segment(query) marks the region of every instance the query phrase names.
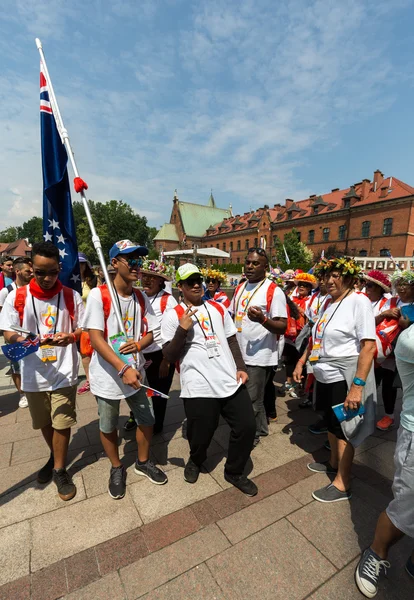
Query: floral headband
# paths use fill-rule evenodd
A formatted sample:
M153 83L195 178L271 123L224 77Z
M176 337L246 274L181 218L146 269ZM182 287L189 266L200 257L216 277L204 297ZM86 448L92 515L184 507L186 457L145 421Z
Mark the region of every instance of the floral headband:
M391 279L392 283L395 284L399 281L401 280L409 284L414 284L414 272L412 271L406 270L400 271L402 270L397 270L392 274Z
M164 263L157 260L151 260L147 259L143 261L141 268L141 273L153 274L163 278L163 279L170 280L174 277L175 270L172 265L168 265Z
M227 280L227 278L226 274L218 270L206 268L204 268L200 270L204 278L205 279L212 279L217 280L220 284L224 284Z
M324 260L317 264L314 269L314 273L316 277L320 277L329 272L337 270L343 275L350 275L356 278L361 271L361 266L356 263L352 258L346 257L340 258L332 258L328 260Z

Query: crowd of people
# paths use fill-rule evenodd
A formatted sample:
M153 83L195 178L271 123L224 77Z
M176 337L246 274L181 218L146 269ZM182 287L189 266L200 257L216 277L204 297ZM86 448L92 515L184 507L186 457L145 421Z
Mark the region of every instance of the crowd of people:
M38 350L11 365L12 378L20 394L19 407L29 407L34 429L40 429L50 450L50 458L36 476L40 484L54 480L60 499L71 500L77 490L65 466L72 427L76 424L76 395L91 392L96 398L101 442L111 464L108 486L109 496L119 500L125 496L127 472L118 454L119 402L125 398L131 413L123 429L135 432L138 447L134 471L157 485L168 484L167 474L150 459L151 438L163 428L169 393L175 370L179 372L190 453L184 472L185 482L195 485L221 415L229 423L230 436L223 478L246 495L255 496L259 489L245 473L252 449L269 433L269 423L277 421L275 371L284 364L286 380L282 389L303 408L317 411L319 418L309 429L313 434L327 432L330 460L307 465L312 472L328 474L332 482L311 494L315 500L326 504L351 499L351 473L355 450L378 428L384 432L395 426L395 409L398 386L403 388L403 402L395 456L394 498L379 519L373 543L364 552L354 574L358 588L369 599L376 595L380 576L389 567L388 550L403 535L414 537L414 272L397 269L391 277L377 269L364 273L353 259L345 257L322 260L308 273L293 270L278 274L271 269L265 250L250 247L245 258L243 274L230 299L223 289L226 279L222 272L188 263L177 268L148 258L148 248L124 239L114 244L109 253L112 292L106 285L103 272L95 272L86 255L79 253L83 294L62 286L59 280L60 265L58 249L50 242L34 243L31 259L3 257L0 285L0 328L8 345L30 339L39 344ZM385 415L377 415L377 390L381 389ZM414 552L407 562L406 571L414 578ZM78 388L79 359L87 378ZM178 303L171 292L173 278L180 294Z

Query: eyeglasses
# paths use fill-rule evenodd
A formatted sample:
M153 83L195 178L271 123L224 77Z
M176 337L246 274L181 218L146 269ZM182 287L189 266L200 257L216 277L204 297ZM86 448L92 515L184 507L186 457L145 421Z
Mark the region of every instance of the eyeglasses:
M53 276L58 276L60 271L58 269L49 271L34 269L34 274L38 277L40 278L44 278L48 276L55 277Z

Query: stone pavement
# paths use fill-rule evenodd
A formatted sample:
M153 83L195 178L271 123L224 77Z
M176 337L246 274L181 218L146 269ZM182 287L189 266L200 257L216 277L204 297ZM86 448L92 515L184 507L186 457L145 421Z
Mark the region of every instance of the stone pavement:
M142 598L146 600L256 600L278 599L347 600L362 598L353 583L353 571L360 552L371 540L378 514L389 502L396 431L384 434L378 432L359 449L354 469L353 498L348 504L324 505L312 500L311 492L325 484L327 477L311 473L306 467L308 460L327 459L327 452L321 448L326 436L311 436L306 428L316 417L310 410L298 411L298 400L278 397L279 423L271 425L271 433L252 453L251 475L260 488L256 498L247 498L223 480L223 467L229 431L223 422L218 429L211 445L205 471L195 486L183 482L183 469L188 453L183 410L176 380L167 412L165 432L154 439L152 450L154 459L168 471L169 481L166 486L156 486L132 473L136 446L133 435L120 439L120 451L128 470L127 495L122 501L112 501L107 492L109 465L100 445L95 399L90 395L78 397L78 426L73 432L69 454L72 473L78 490L74 500L65 504L57 497L54 485L40 486L35 482L37 470L44 464L48 451L39 433L32 431L28 409L17 409L18 398L6 373L7 364L0 356L0 600L87 600L114 600ZM413 542L406 539L395 547L391 554L392 569L377 598L405 600L414 598L414 584L402 569ZM129 411L122 405L123 423Z

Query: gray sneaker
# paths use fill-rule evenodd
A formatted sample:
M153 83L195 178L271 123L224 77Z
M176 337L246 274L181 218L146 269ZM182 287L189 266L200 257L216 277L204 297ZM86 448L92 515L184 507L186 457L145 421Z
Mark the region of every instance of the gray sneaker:
M166 474L159 468L149 460L145 464L140 464L137 459L135 465L134 472L138 475L143 475L147 477L151 482L157 485L163 485L167 483L168 479Z
M339 490L332 483L312 493L312 497L316 500L323 503L331 503L345 500L349 500L352 496L352 494L350 490L343 492Z
M355 578L356 584L359 590L365 597L370 598L375 597L378 591L378 582L382 572L386 575L388 567L390 569L390 564L387 560L382 560L371 548L367 548L363 553L355 571Z
M314 463L309 463L306 467L311 471L316 473L337 474L337 468L332 467L329 462L325 462L321 463L316 462Z
M125 496L126 490L126 481L127 475L125 467L121 464L120 466L116 467L111 467L109 480L108 487L108 492L110 496L114 499L121 499Z

